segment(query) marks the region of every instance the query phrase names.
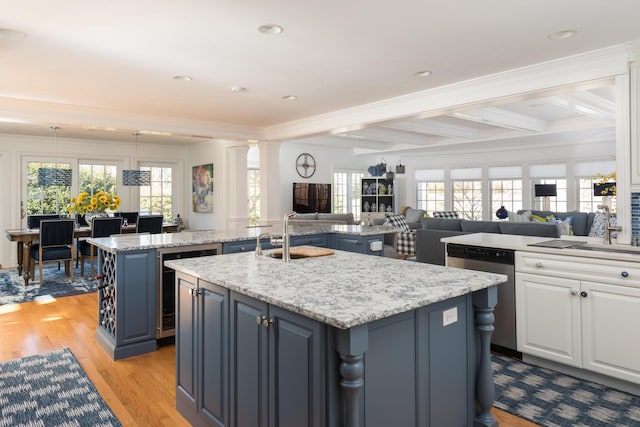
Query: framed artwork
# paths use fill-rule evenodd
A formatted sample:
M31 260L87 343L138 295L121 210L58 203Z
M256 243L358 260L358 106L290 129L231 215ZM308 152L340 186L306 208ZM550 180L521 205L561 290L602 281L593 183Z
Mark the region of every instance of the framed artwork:
M204 213L213 213L213 171L214 171L212 162L209 164L200 165L192 167L192 198L193 212Z

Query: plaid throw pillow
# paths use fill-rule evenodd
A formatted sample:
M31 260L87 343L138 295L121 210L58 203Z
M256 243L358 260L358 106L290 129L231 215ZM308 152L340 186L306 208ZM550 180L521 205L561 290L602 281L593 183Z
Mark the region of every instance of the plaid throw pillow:
M400 214L387 214L386 217L386 224L400 228L402 232L408 232L411 230L410 229L406 221L404 216Z
M458 213L454 211L434 211L433 214L434 218L459 218Z

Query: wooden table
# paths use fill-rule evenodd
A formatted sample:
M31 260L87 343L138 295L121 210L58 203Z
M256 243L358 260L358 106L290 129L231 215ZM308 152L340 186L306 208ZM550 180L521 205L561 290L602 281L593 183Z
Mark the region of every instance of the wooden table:
M10 229L5 231L7 239L17 242L17 260L18 264L17 269L19 275L23 275L25 286L28 285L30 278L30 268L31 264L30 249L33 242L39 240L39 229ZM74 238L90 237L91 233L91 229L87 226L76 227L74 234ZM177 224L165 223L163 226L163 232L173 232L177 231ZM137 230L135 223L122 227L123 233L133 233Z

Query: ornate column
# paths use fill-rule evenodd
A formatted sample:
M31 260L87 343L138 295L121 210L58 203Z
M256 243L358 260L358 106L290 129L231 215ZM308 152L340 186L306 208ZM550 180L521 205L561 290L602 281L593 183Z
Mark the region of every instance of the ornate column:
M226 186L227 192L225 196L226 216L225 214L226 228L233 229L248 224L248 203L247 162L248 145L227 147L225 152L227 169L226 178L227 185Z
M473 294L473 302L475 317L475 326L479 339L479 350L478 357L479 361L477 369L476 380L476 392L477 414L474 421L474 427L498 427L498 421L492 416L491 412L495 399L495 388L492 374L490 343L493 330L494 316L493 312L494 308L497 303L497 285L492 287L478 291Z
M269 142L263 141L258 144L260 152L260 208L261 222L267 223L280 222L284 214L287 209L282 207L287 205L281 199L281 178L280 151L281 143L277 142ZM290 205L290 200L286 202Z
M359 403L364 386L364 354L368 348L368 325L362 325L346 330L338 330L336 334L336 348L339 354L340 360L339 372L340 374L340 385L343 391L345 407L343 425L346 427L363 427L360 417L362 410Z

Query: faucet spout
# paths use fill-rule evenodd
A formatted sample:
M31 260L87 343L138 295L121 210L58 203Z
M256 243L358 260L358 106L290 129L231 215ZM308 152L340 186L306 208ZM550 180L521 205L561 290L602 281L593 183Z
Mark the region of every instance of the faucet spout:
M261 239L267 237L271 240L272 238L271 234L266 232L260 234L257 238L255 254L255 256L261 256L262 254Z
M289 219L296 215L295 210L284 215L283 220L283 259L285 262L289 262L291 258L290 257L290 240L289 223Z

